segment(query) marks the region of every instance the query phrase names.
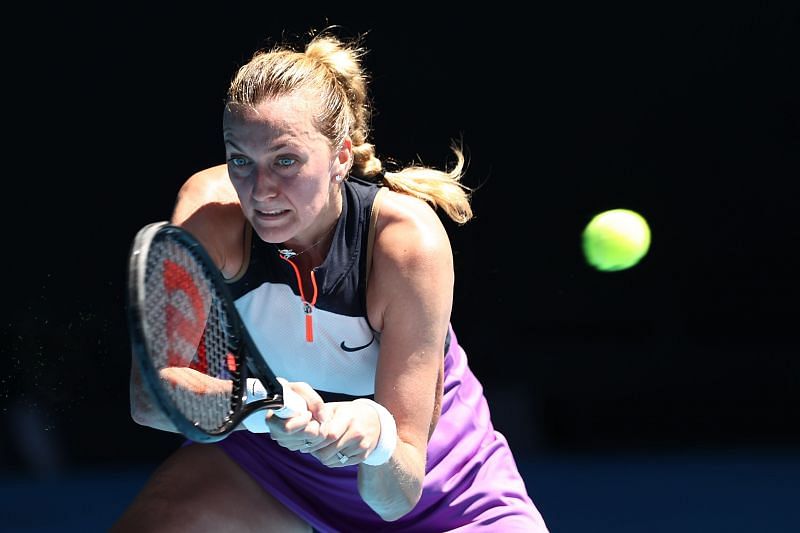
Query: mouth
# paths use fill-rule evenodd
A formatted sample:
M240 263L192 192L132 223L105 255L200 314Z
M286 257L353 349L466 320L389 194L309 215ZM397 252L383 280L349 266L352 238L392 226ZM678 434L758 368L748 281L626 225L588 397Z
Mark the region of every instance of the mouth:
M273 220L279 218L289 212L289 210L283 209L279 209L263 210L255 209L254 213L257 218L265 220Z

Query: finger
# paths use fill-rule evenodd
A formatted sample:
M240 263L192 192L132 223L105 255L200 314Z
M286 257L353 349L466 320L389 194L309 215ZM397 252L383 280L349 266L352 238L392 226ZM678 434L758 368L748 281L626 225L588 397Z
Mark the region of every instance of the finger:
M350 456L344 451L337 451L335 456L337 463L341 466L346 466L352 460ZM333 466L336 467L336 465Z
M290 382L289 384L291 388L301 396L306 402L308 409L312 414L313 418L321 422L322 422L327 418L328 410L325 403L319 394L306 382Z
M347 448L338 449L332 446L314 454L324 465L330 468L340 468L346 466L351 466L359 463L363 458L359 457L359 452L355 451L351 451Z
M289 437L293 439L294 449L303 453L311 453L324 446L330 444L319 434L319 423L315 420L311 419L303 430L290 435Z
M352 422L352 418L344 403L331 403L329 406L328 415L325 421L320 423L320 433L328 442L332 442L343 437Z
M336 437L329 437L321 432L321 425L315 420L311 420L302 433L295 434L298 436L302 435L303 438L301 442L302 445L299 451L306 453L314 453L336 441Z
M270 429L272 436L285 436L292 435L299 432L303 432L312 421L312 415L309 411L302 412L285 419L275 415L273 410L269 409L266 413L266 422Z
M288 443L285 447L293 451L297 451L303 453L312 453L312 449L315 445L311 440L305 439L298 440L293 440Z
M221 395L230 395L232 390L232 381L216 378L188 367L167 367L159 369L159 376L173 386L179 388L190 391L196 394Z

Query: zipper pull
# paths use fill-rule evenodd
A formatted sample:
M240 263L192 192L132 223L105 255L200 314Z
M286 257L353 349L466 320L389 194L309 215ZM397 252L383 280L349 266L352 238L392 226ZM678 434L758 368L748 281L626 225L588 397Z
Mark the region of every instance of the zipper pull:
M302 278L299 270L296 264L290 259L291 254L298 255L288 249L282 249L279 253L280 257L291 265L295 273L305 316L306 338L307 342L313 342L314 337L313 332L312 312L318 296L318 289L315 274L315 269L311 269L310 274L313 290L313 295L310 302L306 301L303 287Z
M313 342L313 325L312 316L313 306L307 302L303 302L305 317L306 338L307 342Z

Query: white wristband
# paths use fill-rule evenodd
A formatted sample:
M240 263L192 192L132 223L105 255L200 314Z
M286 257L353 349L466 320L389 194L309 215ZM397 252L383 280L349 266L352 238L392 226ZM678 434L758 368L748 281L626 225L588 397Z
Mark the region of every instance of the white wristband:
M394 452L397 445L397 431L395 419L389 411L382 405L372 400L365 398L359 398L354 401L368 402L376 411L379 417L381 430L378 442L374 450L366 458L363 463L374 466L378 466L386 463L390 459Z

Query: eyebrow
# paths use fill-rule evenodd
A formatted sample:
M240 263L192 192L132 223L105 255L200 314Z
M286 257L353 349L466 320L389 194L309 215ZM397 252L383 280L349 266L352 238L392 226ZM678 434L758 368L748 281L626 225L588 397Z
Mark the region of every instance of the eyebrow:
M232 140L227 137L227 135L223 137L224 143L229 145L235 149L241 151L245 151ZM290 146L288 143L282 143L275 146L270 149L272 151L277 151L282 150Z
M224 143L227 145L229 145L237 150L242 151L240 147L233 141L227 138L227 136L225 136L224 139Z

